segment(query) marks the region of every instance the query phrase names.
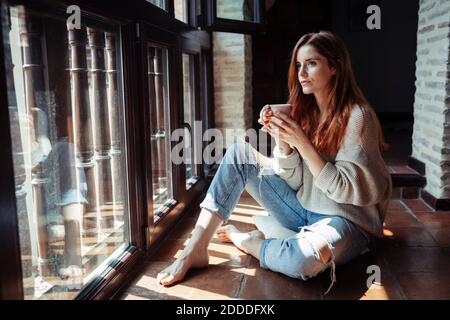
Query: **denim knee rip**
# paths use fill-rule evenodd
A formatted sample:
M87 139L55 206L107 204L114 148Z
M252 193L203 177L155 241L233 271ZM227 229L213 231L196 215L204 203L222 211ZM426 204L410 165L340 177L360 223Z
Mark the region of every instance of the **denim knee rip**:
M324 294L325 295L330 291L336 281L336 277L335 270L336 266L335 263L335 259L333 251L333 246L322 236L313 230L312 230L306 226L301 228L299 236L306 240L311 246L315 254L316 260L322 263L328 267L330 267L330 273L331 281L330 285ZM323 249L328 250L330 256L326 262L325 259L323 255ZM308 236L305 236L306 232L308 232ZM311 236L313 239L315 240L311 240Z

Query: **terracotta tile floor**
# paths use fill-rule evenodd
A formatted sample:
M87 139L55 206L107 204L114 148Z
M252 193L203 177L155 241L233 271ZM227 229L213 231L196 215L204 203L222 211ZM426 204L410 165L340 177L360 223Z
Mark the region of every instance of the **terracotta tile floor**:
M121 299L283 299L379 299L383 300L414 299L450 299L450 226L450 212L435 212L421 200L391 200L385 224L384 238L379 240L376 252L368 253L351 262L336 269L337 282L328 294L324 295L330 280L329 270L308 281L295 280L281 274L261 269L257 260L245 254L230 244L222 243L214 237L209 247L210 266L200 270L190 270L184 282L166 289L156 283L156 274L177 257L185 245L197 217L184 218L173 230L165 242L143 268L140 274L121 295ZM254 230L251 215L263 215L267 213L248 195L244 193L229 222L244 230ZM381 281L367 287L366 282L371 273L365 272L370 265L380 266Z

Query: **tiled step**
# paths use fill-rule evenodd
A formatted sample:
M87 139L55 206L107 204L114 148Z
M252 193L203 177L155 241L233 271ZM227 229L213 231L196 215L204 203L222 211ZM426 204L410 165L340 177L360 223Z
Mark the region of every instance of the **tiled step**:
M426 182L426 178L417 172L413 169L405 165L406 166L389 166L389 168L393 186L392 199L415 199L420 198L420 190L425 186ZM215 165L212 170L208 173L207 180L211 182L218 168L218 165Z
M416 174L412 173L391 173L392 182L394 188L397 187L419 187L421 188L425 186L426 182L426 178L417 173Z
M420 190L425 186L426 182L426 178L416 171L408 166L404 165L405 166L389 166L393 186L392 199L413 199L420 198Z

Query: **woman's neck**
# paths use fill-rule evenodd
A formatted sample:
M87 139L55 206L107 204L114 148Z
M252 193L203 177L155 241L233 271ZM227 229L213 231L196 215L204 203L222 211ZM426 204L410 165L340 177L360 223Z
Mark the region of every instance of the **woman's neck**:
M315 94L315 99L320 111L320 117L321 119L325 116L327 108L328 108L328 101L327 97L328 95L323 93L317 94Z

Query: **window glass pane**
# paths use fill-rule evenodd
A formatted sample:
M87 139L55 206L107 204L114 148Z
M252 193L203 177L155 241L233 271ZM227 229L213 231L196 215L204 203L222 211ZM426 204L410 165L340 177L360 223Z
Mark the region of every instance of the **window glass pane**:
M10 121L11 126L16 193L25 299L72 299L86 283L103 271L107 260L123 251L124 245L129 243L126 166L125 161L124 116L122 102L120 54L120 35L115 27L106 25L104 29L82 25L80 29L68 28L65 20L52 19L49 13L41 15L29 12L25 6L11 6L9 11L2 11L2 19Z
M165 10L166 10L166 1L164 0L146 0L149 2Z
M194 160L194 148L196 147L194 143L195 123L195 108L194 69L194 56L183 53L182 57L183 63L183 86L184 108L184 120L183 120L186 132L185 136L189 138L186 143L187 148L185 157L186 171L186 188L189 189L192 184L196 181L197 176L197 172Z
M188 0L175 0L174 2L175 18L186 23L189 23L188 14L189 13L188 6Z
M170 154L170 116L168 82L168 49L149 46L147 51L148 67L149 101L150 106L151 154L152 177L153 193L153 209L155 222L169 209L170 205L173 201L172 180Z
M216 0L217 10L217 17L222 18L243 21L253 22L255 19L253 12L254 7L254 0Z

